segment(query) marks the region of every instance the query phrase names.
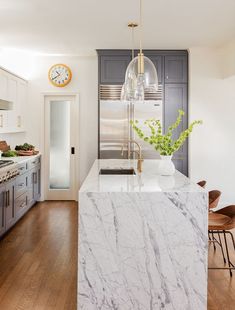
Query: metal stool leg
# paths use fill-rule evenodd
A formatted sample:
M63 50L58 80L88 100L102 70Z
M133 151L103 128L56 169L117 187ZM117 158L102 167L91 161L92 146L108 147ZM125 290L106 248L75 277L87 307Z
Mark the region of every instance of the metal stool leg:
M231 266L230 261L228 248L226 236L226 232L224 230L223 232L224 238L226 250L228 263L229 267L230 268L231 268ZM230 270L229 268L230 275L232 278L232 273L231 269Z
M220 234L221 233L217 232L218 234L220 245L223 258L225 265L226 263L226 259L225 258L223 246L222 241L220 235Z
M226 234L229 234L231 237L233 243L234 241L234 239L230 231L224 231L226 230L220 231L219 230L213 232L215 234L217 233L219 237L219 241L215 238L213 236L213 240L211 240L211 242L216 243L220 245L221 249L224 258L225 259L223 260L228 262L228 268L227 266L223 267L208 267L209 270L229 270L230 276L231 278L232 276L232 270L235 270L235 266L230 260L229 251L228 247ZM225 235L224 236L224 240L226 252L224 252L222 241L220 235L221 234ZM226 253L227 259L226 261L225 257L225 253ZM211 230L211 235L212 233L212 231Z
M213 231L212 232L212 240L215 241L215 239ZM213 243L214 251L216 251L216 246L214 241Z
M208 236L210 242L211 240L210 233L212 232L208 231Z

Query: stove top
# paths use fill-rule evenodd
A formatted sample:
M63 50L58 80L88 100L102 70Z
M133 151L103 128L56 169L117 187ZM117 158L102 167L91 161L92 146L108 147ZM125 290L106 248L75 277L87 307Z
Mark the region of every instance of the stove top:
M12 160L0 160L0 168L13 164L15 162Z

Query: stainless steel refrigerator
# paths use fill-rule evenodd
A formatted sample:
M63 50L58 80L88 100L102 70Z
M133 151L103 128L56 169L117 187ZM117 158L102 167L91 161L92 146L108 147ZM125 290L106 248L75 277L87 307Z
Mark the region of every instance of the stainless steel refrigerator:
M134 140L141 144L143 157L147 159L157 158L157 154L153 147L139 138L131 127L130 122L132 120L137 120L139 121L138 125L144 129L144 121L151 118L159 119L163 126L162 88L160 85L158 92L154 94L145 94L145 101L142 103L124 102L119 99L120 97L121 85L101 85L100 90L99 115L100 116L99 123L99 158L103 159L118 158L133 158L133 151L136 145L127 143L128 140ZM122 156L121 151L124 144L124 151ZM149 133L148 129L145 133Z

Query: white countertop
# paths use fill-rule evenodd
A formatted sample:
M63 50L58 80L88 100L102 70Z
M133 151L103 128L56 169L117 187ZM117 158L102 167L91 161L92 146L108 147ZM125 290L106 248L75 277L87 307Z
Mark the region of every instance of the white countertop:
M25 156L9 157L1 157L0 159L2 160L6 160L6 161L10 160L14 161L14 164L13 164L6 166L0 168L0 173L4 173L5 171L10 169L18 167L17 166L17 164L29 161L29 160L33 160L33 159L38 157L42 155L39 153L40 154L29 156Z
M3 155L0 159L3 160L11 160L15 162L13 163L21 163L29 160L32 159L36 158L41 155L40 152L39 154L30 156L24 156L8 157L3 157Z
M144 160L143 165L143 171L140 175L137 171L137 160L103 159L101 160L96 160L93 165L87 177L81 187L79 192L163 192L202 192L205 190L196 184L190 181L190 179L186 177L177 170L173 176L163 176L159 175L158 168L160 160ZM99 175L100 168L134 168L137 175Z

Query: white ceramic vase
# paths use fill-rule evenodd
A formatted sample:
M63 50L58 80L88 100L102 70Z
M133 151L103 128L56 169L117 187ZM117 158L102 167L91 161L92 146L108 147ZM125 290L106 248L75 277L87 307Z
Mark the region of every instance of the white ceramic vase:
M160 175L167 176L172 176L175 172L175 167L173 162L172 161L172 156L166 156L160 155L161 159L160 163L159 168Z

